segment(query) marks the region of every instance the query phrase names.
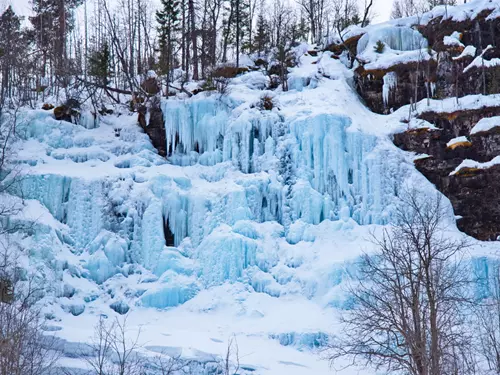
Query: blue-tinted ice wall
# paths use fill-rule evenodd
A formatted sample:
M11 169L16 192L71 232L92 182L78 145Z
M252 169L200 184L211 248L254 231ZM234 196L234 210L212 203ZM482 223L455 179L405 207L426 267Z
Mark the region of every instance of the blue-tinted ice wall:
M270 172L278 171L278 181L291 190L286 192L288 203L281 196L282 204L274 214L264 219L277 219L283 223L300 219L316 224L325 219L335 220L342 216L350 216L360 224L387 223L390 212L388 208L402 177L398 173L397 160L392 160L376 150L379 140L376 136L349 130L351 122L348 117L332 114L312 115L297 119L288 119L277 112L261 111L254 108L241 112L231 111L228 105L212 97L203 97L189 100L165 100L162 107L164 113L169 159L174 163L181 165L191 164L214 165L228 160L243 173ZM291 217L285 218L283 212L284 204L291 210ZM270 201L264 195L265 205Z

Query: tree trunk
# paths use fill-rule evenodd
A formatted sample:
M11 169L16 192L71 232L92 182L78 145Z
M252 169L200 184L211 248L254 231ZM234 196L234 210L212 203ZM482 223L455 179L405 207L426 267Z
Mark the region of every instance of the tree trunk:
M196 30L195 17L194 0L188 0L189 12L191 28L191 40L193 52L193 80L199 80L198 66L198 62L197 39L197 35Z

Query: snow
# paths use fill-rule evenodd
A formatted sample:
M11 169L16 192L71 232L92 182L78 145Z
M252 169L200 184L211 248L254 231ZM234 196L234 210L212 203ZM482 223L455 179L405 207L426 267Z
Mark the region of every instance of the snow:
M470 143L466 136L460 136L455 138L454 138L447 142L446 146L449 148L455 145L462 143Z
M462 59L466 57L475 57L476 53L476 47L472 46L473 45L469 45L464 48L464 50L458 56L451 58L454 60L458 60Z
M471 135L483 132L487 132L497 127L500 127L500 116L496 116L488 118L484 118L480 120L476 124L472 129L470 133Z
M448 46L459 47L464 47L464 46L460 41L462 36L460 32L455 31L449 36L445 36L443 37L443 41L444 45Z
M456 174L463 168L485 169L486 169L494 166L500 164L500 156L496 156L491 160L487 162L478 162L470 159L466 159L462 161L460 165L455 168L455 170L450 173L450 176Z
M329 335L338 331L338 312L351 307L345 286L356 271L361 254L375 251L369 235L379 235L390 225L398 195L404 187L414 186L424 193L434 194L435 188L413 166L414 156L395 148L389 136L408 127L433 127L429 123L412 118L409 124L400 122L408 113L407 106L387 116L372 113L361 102L353 87L353 73L327 52L314 57L304 54L308 46L300 45L299 66L289 71L289 92L273 91L274 110L262 111L255 105L265 93L266 74L256 71L232 79L228 95L201 93L190 98L174 97L161 101L165 122L167 158L159 157L133 116L124 112L98 118L97 127L56 121L49 112L26 110L21 113L18 159L22 169L22 182L9 192L25 199L13 197L23 209L13 220L35 221L32 235L21 234L16 238L31 254L21 260L27 272L39 272L48 278L42 306L55 335L62 340L66 357L73 355L77 342L87 341L93 330L89 329L103 313L109 320L126 312L133 333L141 328L147 356L165 349L196 361L201 375L227 348L227 339L235 335L247 374L330 374L330 367L314 351L323 347ZM371 43L380 35L388 42L389 58L419 53L422 35L405 28L394 27L367 39L366 56L373 56ZM498 96L473 96L455 99L417 103L417 113L478 107L498 102ZM472 264L485 270L496 246L474 242ZM384 77L384 96L388 96L397 81L392 73ZM464 237L452 224L446 235L455 238ZM358 373L359 368L339 371L344 375ZM450 224L456 219L448 206ZM65 364L80 365L65 357ZM383 55L373 63L384 63ZM362 369L363 373L376 373L371 369Z
M372 61L364 65L364 69L368 71L373 70L388 70L395 66L403 64L420 63L426 61L435 60L435 53L433 52L429 53L429 50L427 48L423 49L401 52L397 51L385 51L374 61Z
M239 66L242 67L252 67L255 65L252 59L246 54L241 54L239 58Z
M149 79L154 79L158 78L158 76L155 71L151 70L149 70L146 75L146 78Z
M494 47L490 46L492 45L488 45L483 51L480 56L478 56L466 67L465 67L463 71L464 73L474 68L483 69L491 68L500 65L500 58L493 58L489 60L485 59L484 59L483 55L484 57L485 52Z
M447 113L451 113L464 110L475 110L488 107L493 107L497 106L500 99L500 94L484 95L479 94L475 95L467 95L459 98L453 97L440 100L432 99L427 100L427 99L422 100L416 104L416 108L415 115L419 115L426 112ZM395 111L394 116L401 118L407 118L408 114L408 106L404 106Z

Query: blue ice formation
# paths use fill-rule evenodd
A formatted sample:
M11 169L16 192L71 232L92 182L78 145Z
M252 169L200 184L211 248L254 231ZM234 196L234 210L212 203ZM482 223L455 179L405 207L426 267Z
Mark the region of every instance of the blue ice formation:
M299 257L280 264L279 250L303 241L315 242L314 226L322 222L337 222L344 230L359 224L384 224L390 220L391 204L404 174L396 156L380 145L380 138L350 129L351 121L348 117L332 114L319 114L287 119L277 111L238 110L239 103L201 95L187 100L170 99L162 102L165 122L169 166L155 154L147 137L136 127L111 125L102 120L97 129L58 121L41 111L30 112L21 124L23 138L36 142L45 154L26 162L35 165L52 159L93 166L109 164L119 172L108 175L82 175L47 172L27 174L16 193L40 201L56 219L68 227L60 246L69 246L76 255L81 257L81 268L73 266L71 274L77 277L86 277L105 287L115 275L126 277L137 271L153 281L127 293L139 296L142 306L164 308L181 304L193 297L202 288L228 282L245 281L255 290L275 297L291 293L303 293L310 298L325 291L330 282L326 277L320 284L294 277L294 269L301 266ZM180 167L192 168L195 178L178 172ZM263 238L270 228L273 238ZM155 173L146 173L150 168L157 168ZM100 133L111 134L111 141ZM131 263L143 268L129 267Z
M175 271L166 271L155 287L148 290L142 295L141 300L142 305L146 307L151 307L163 309L180 305L194 297L201 288L195 278L177 274Z
M269 338L273 339L278 340L281 345L286 346L294 346L300 350L309 349L321 348L328 344L329 336L326 332L307 332L303 333L293 332L286 332L288 333L269 334Z
M346 214L361 224L387 223L389 213L386 209L391 200L398 182L398 175L391 174L383 160L373 155L379 140L374 136L349 130L350 118L331 114L323 114L287 120L275 112L263 113L255 109L243 111L239 116L229 112L228 106L213 98L202 97L191 100L166 100L163 107L165 119L167 142L166 147L171 153L171 160L182 165L198 162L204 166L229 161L243 173L272 172L274 167L279 173L276 177L281 184L278 192L268 189L261 202L255 202L258 207L273 205L261 220L293 221L300 219L316 224L325 219L335 220ZM283 203L288 204L292 218L286 218L283 213ZM283 185L291 187L287 203L284 199Z
M208 285L216 285L228 281L234 282L241 278L244 270L256 263L256 257L258 250L258 245L254 240L232 232L228 226L223 226L215 230L200 243L195 256L200 265L200 272L202 280Z
M312 259L297 250L310 247L311 251L323 232L337 231L343 236L357 225L389 223L391 216L392 204L407 171L399 152L386 145L381 137L351 129L351 118L333 113L317 113L288 118L277 111L262 112L255 108L240 109L244 104L201 95L185 100L170 99L161 103L165 118L168 163L155 154L146 135L137 127L111 125L102 120L97 129L53 120L46 112L31 111L20 126L24 138L40 147L42 154L21 161L34 167L12 191L26 198L38 200L65 229L55 230L39 225L35 229L32 263L48 263L56 280L64 288L57 288L58 298L81 299L81 303L66 303L74 313L84 313L78 306L92 303L106 293L107 306L119 313L136 304L154 308L170 308L187 302L203 289L229 282L242 282L251 290L275 298L295 294L318 299L323 305L346 309L350 307L348 298L342 294L340 285L356 271L356 261L327 264L323 270L312 270ZM91 167L104 165L114 172L107 174L54 173L54 169L36 169L55 160ZM313 348L321 337L284 335L279 341ZM478 274L491 275L491 260L478 258L474 260L473 267ZM484 276L477 286L477 296L487 296L491 291L491 280ZM57 261L57 251L67 247L79 262ZM83 296L75 279L89 279L96 287ZM137 282L121 289L117 287L126 277Z
M384 42L385 46L393 50L400 51L409 51L427 48L428 42L426 38L418 31L408 26L398 26L387 25L387 26L378 28L371 30L363 35L358 42L357 47L357 54L360 55L368 49L372 49L378 41Z
M472 258L471 262L472 276L472 281L474 281L472 294L478 299L482 299L494 296L496 298L500 298L500 286L499 282L500 264L499 260L494 258L482 256Z

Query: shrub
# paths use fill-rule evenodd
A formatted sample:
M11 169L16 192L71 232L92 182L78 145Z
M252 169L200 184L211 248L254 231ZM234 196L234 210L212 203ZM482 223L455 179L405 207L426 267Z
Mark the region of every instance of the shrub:
M214 78L233 78L240 74L247 72L248 72L248 68L244 67L239 67L228 65L224 65L226 66L221 66L216 68L212 71L211 76Z
M270 76L269 89L275 89L279 87L281 83L281 81L278 75L272 75Z
M229 92L229 88L230 78L226 77L214 77L213 79L215 83L215 87L218 93L222 95L227 95Z
M267 67L268 63L267 61L262 58L258 58L255 62L255 65L258 67Z
M216 90L216 87L213 80L212 76L210 76L200 85L199 90L202 91L211 91Z
M385 44L380 40L379 39L374 47L375 52L378 53L383 53L385 49Z
M263 94L265 95L262 95L257 105L258 108L262 110L271 110L273 109L275 105L274 102L273 97L267 94Z

